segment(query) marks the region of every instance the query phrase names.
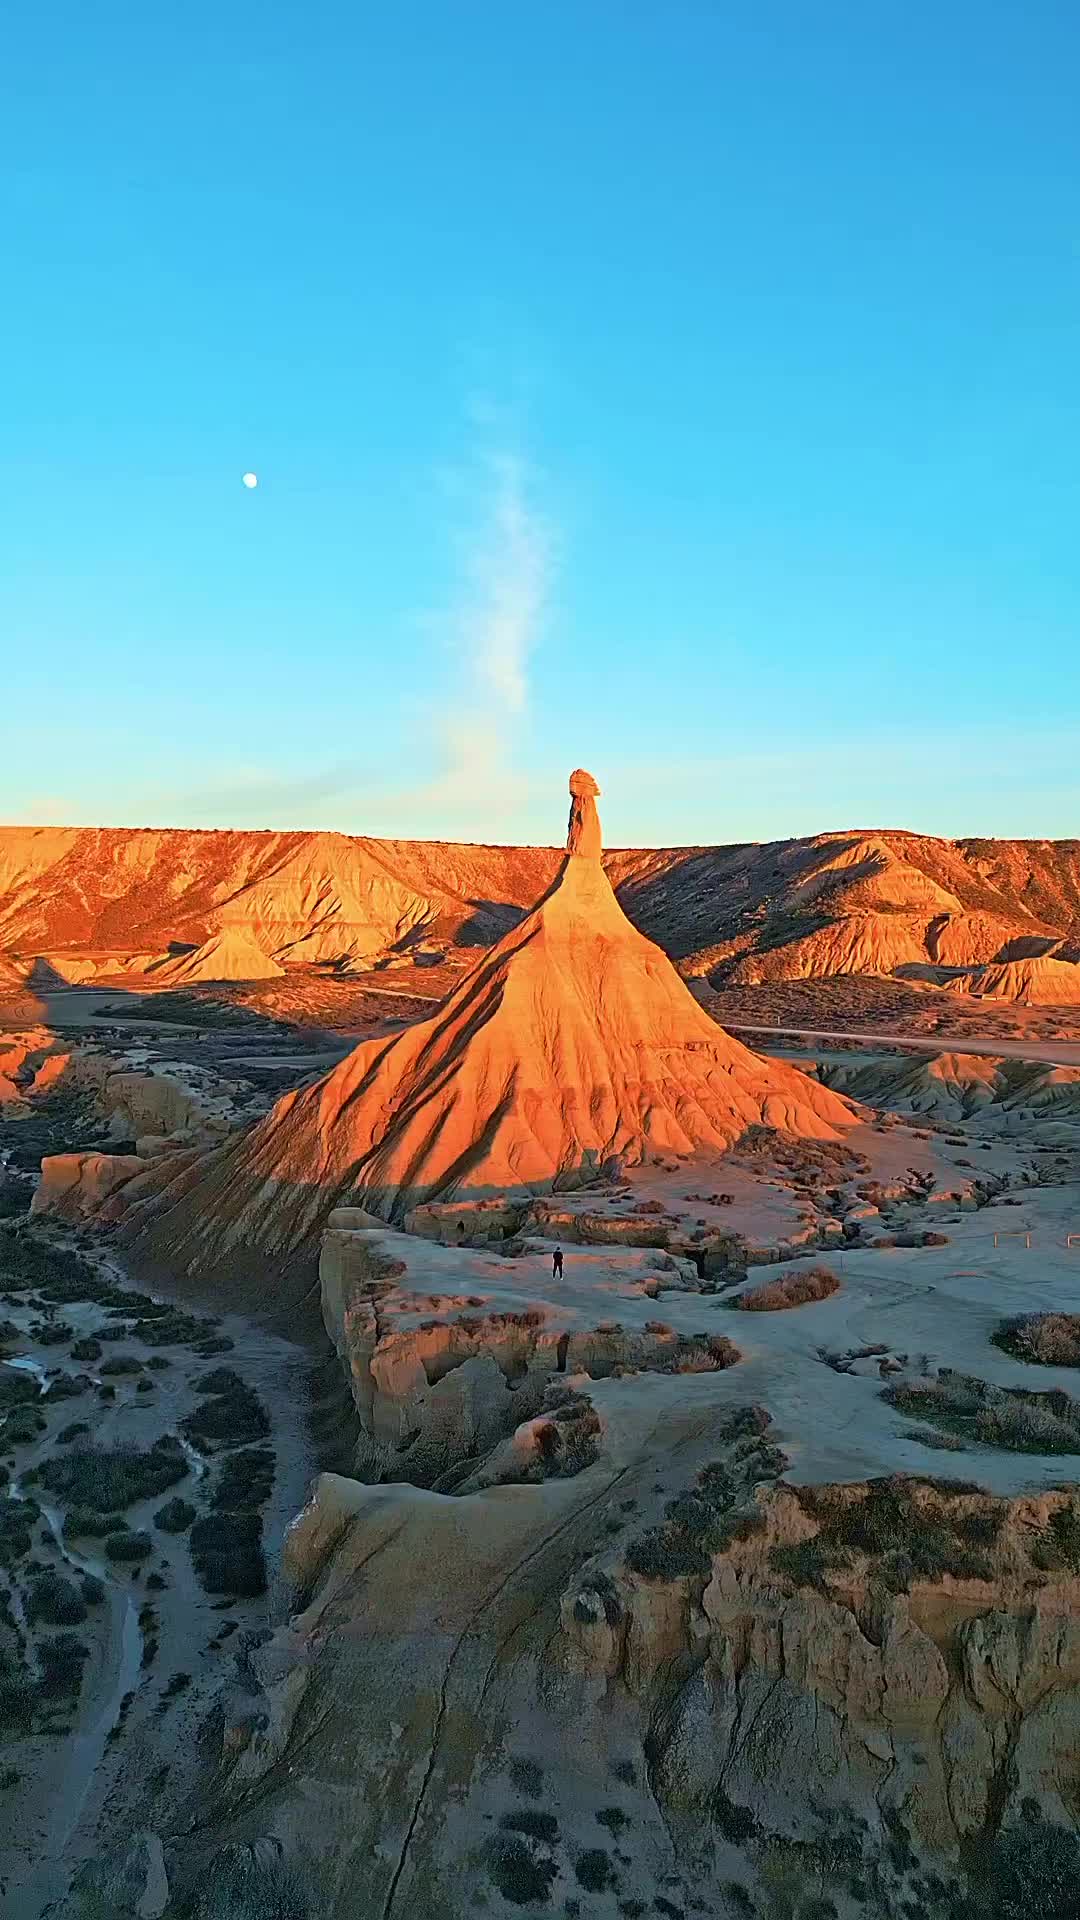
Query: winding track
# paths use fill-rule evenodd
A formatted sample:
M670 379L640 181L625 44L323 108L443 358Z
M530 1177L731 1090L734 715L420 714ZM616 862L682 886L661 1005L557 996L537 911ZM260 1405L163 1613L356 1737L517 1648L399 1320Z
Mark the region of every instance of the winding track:
M1055 1066L1080 1066L1080 1041L1023 1041L992 1036L918 1036L874 1030L828 1030L803 1028L786 1023L767 1025L724 1020L721 1024L729 1031L739 1033L792 1035L813 1040L869 1043L884 1052L897 1048L916 1049L935 1054L946 1052L1012 1058Z

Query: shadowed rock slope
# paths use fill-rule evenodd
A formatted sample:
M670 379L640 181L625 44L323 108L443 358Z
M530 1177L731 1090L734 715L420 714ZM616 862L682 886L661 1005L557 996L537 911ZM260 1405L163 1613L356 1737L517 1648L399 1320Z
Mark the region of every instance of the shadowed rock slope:
M613 1163L638 1164L651 1152L723 1152L753 1123L813 1138L836 1138L855 1121L851 1104L785 1064L760 1058L723 1032L697 1004L667 958L626 920L601 865L593 783L575 796L568 854L556 883L536 908L491 950L432 1018L394 1036L363 1043L323 1080L285 1096L251 1132L147 1199L125 1226L155 1257L190 1267L224 1267L239 1247L285 1258L312 1243L333 1206L354 1201L385 1220L399 1220L420 1200L577 1187Z
M888 975L903 969L940 970L939 979L966 969L1053 954L1063 970L1053 984L1067 1003L1076 966L1075 930L1080 922L1080 842L949 841L902 833L851 833L751 846L612 856L609 867L627 912L691 971L743 985L854 974ZM1018 998L1025 976L1006 978L989 990Z

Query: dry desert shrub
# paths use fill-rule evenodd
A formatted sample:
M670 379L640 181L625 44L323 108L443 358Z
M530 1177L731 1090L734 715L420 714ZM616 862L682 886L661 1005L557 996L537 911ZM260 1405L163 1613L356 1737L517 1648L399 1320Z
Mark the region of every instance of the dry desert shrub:
M309 1920L321 1906L304 1863L286 1860L277 1842L263 1840L252 1847L228 1847L213 1861L213 1872L195 1907L195 1920Z
M1080 1454L1080 1403L1059 1390L1039 1394L1020 1388L1002 1388L972 1376L944 1369L938 1377L904 1382L885 1390L882 1397L898 1410L968 1438L1011 1451L1050 1454Z
M626 1567L644 1579L662 1581L709 1574L714 1556L761 1526L761 1515L753 1500L753 1490L759 1483L775 1481L786 1467L785 1455L768 1439L769 1415L761 1408L748 1406L735 1409L716 1429L713 1440L726 1452L699 1472L695 1485L665 1503L663 1523L636 1536L628 1544L625 1555Z
M837 1292L840 1287L840 1280L830 1269L821 1266L780 1277L743 1292L733 1299L731 1304L739 1310L767 1312L783 1310L822 1300Z
M830 1486L798 1489L796 1495L803 1512L818 1525L818 1533L795 1543L776 1544L770 1551L771 1566L798 1587L814 1586L826 1591L829 1573L850 1569L864 1558L884 1587L894 1592L908 1591L915 1582L937 1582L944 1578L990 1580L994 1572L989 1552L1005 1520L1006 1504L966 1485L895 1475L858 1486Z
M1075 1424L1058 1417L1046 1408L1019 1401L1003 1406L996 1405L982 1409L975 1422L976 1437L992 1445L1017 1451L1053 1454L1080 1452L1080 1432Z
M1080 1366L1080 1314L1048 1312L1023 1316L1004 1323L993 1337L995 1344L1015 1357L1031 1363L1046 1365Z

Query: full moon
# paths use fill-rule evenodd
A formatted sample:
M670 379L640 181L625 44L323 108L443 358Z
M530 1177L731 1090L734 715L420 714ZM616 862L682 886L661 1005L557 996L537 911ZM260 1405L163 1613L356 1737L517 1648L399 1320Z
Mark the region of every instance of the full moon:
M242 480L244 486L249 489L255 489L258 484L258 476L253 472L244 472Z

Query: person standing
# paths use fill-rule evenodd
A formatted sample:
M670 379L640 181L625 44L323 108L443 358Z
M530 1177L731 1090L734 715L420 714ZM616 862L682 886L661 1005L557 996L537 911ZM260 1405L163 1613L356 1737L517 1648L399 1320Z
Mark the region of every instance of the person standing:
M552 1274L553 1280L561 1280L563 1276L563 1254L561 1248L556 1248L553 1253L552 1262Z

